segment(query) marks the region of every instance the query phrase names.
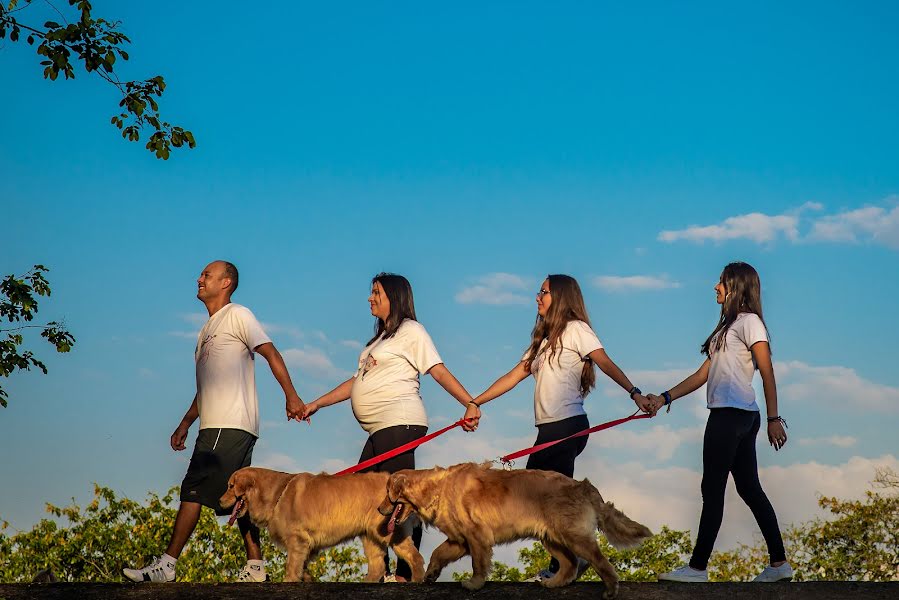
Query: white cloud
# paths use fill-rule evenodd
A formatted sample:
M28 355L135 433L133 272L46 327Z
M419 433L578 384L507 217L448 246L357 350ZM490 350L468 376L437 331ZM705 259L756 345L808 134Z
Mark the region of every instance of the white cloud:
M299 368L305 374L313 376L326 376L330 378L337 377L348 378L352 373L336 367L328 356L321 350L316 348L306 347L304 348L291 348L281 352L286 364L291 367Z
M206 313L198 312L196 313L183 313L178 315L180 319L197 327L198 331L207 321L209 319L209 315Z
M889 209L879 206L869 206L832 215L822 217L813 223L809 239L814 241L837 242L851 242L870 241L895 249L899 249L899 204ZM896 201L895 197L891 200Z
M198 313L182 313L177 315L179 319L193 326L193 329L188 331L178 330L169 331L166 335L186 339L190 339L196 341L200 330L204 324L208 321L209 317L207 313L196 312Z
M827 404L834 408L856 410L865 409L882 413L894 413L899 411L899 388L889 386L870 381L862 377L852 368L840 366L812 366L800 361L775 362L775 373L777 377L779 394L792 400L813 402L817 406ZM851 398L851 403L846 401Z
M199 331L168 331L167 335L180 338L196 341L198 337Z
M693 225L681 230L662 231L658 236L659 241L670 242L684 240L700 243L707 241L720 242L737 239L747 239L760 243L771 242L782 236L795 241L799 236L798 227L799 217L795 215L768 215L756 212L727 218L720 224L703 226Z
M821 445L836 446L842 448L847 448L856 445L858 439L852 436L844 436L834 435L832 436L813 438L803 438L798 441L798 444L802 446L810 446Z
M360 350L364 347L362 343L358 341L354 340L342 340L338 343L342 346L352 349L356 350Z
M704 225L692 225L684 229L661 231L656 239L668 243L683 240L699 243L710 241L719 243L731 240L746 239L759 243L771 243L782 238L794 243L807 242L856 243L868 242L885 246L894 249L899 249L899 195L885 198L882 205L874 205L816 217L806 217L806 212L823 210L823 205L816 202L806 202L802 206L777 215L769 215L757 212L730 217L718 224Z
M270 335L286 335L296 339L303 339L306 337L304 332L300 329L291 325L284 325L276 323L265 322L261 324L264 330Z
M527 304L534 300L525 292L533 284L531 280L513 274L503 273L493 273L478 278L474 285L465 288L456 294L455 298L457 302L464 304L483 304L494 305Z
M648 291L661 290L681 287L680 283L669 279L667 275L659 276L644 275L622 276L610 276L597 276L592 280L595 286L606 291L613 292L642 291Z
M691 530L694 537L702 504L700 489L701 472L681 467L646 468L641 462L613 464L583 454L577 463L576 478L589 477L607 501L612 501L630 517L645 524L656 532L664 525L680 530ZM774 507L782 528L827 515L816 503L820 495L851 499L862 498L874 477L876 468L882 466L899 469L899 461L892 455L885 455L877 458L853 457L841 465L824 465L814 462L760 468L760 477L763 486ZM739 497L730 480L726 494L725 516L715 549L731 549L740 543L750 544L761 537L752 514ZM771 452L766 446L759 448L761 460L776 460L785 455L770 456Z

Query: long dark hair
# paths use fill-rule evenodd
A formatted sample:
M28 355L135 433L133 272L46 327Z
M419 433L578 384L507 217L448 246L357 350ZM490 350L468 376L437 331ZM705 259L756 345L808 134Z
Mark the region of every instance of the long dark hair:
M764 325L761 296L761 287L759 275L752 266L744 262L732 262L724 267L719 280L724 286L725 298L721 308L719 320L715 328L702 345L701 353L709 357L714 343L714 350L718 351L725 347L725 340L727 331L740 313L747 312L756 314Z
M374 329L374 335L366 345L369 345L383 335L385 339L393 337L402 323L406 319L416 320L413 295L411 285L405 277L397 274L382 272L372 278L371 283L372 287L377 282L381 284L390 304L390 310L386 321L376 317Z
M543 340L547 340L548 354L545 360L549 361L559 352L557 360L561 361L561 348L558 342L569 321L579 320L591 325L580 287L576 279L567 275L547 275L552 301L545 317L538 315L532 334L531 344L526 354L525 367L529 371ZM580 397L585 397L595 385L595 373L592 360L585 357L581 375L580 388Z

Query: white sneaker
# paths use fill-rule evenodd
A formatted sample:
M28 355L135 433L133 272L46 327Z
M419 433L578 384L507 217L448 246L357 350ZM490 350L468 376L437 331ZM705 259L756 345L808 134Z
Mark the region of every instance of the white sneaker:
M175 562L167 557L162 556L154 559L152 563L141 569L136 569L124 568L123 573L127 578L134 582L171 582L175 580Z
M691 582L708 582L708 575L707 570L697 570L687 565L685 565L668 573L665 573L658 576L658 581Z
M753 579L753 582L773 582L787 580L791 580L793 576L793 570L790 564L785 562L785 563L777 567L767 566L765 568L758 576Z
M239 573L236 580L238 582L265 582L270 580L263 565L254 565L246 564Z
M525 580L525 582L534 582L539 583L544 580L552 578L556 574L547 568L540 571L536 574L530 578Z

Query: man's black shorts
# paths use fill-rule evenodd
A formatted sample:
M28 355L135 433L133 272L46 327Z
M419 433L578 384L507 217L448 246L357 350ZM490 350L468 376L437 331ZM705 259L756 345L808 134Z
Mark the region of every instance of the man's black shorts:
M181 486L180 498L181 502L196 502L214 509L217 515L225 515L230 512L222 509L219 502L226 489L229 478L236 470L251 465L252 451L257 438L248 432L237 429L206 428L199 431L188 469Z

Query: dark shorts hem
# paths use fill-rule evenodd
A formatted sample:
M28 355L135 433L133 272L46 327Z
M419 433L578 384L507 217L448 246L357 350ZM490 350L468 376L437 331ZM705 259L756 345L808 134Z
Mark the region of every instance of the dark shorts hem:
M231 475L236 471L251 464L252 453L257 437L240 429L210 428L199 431L188 469L181 485L180 498L181 502L194 502L212 508L220 517L229 513L221 508L219 501L227 488L227 483Z

